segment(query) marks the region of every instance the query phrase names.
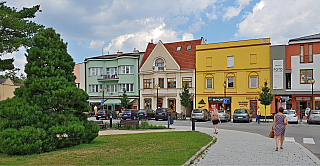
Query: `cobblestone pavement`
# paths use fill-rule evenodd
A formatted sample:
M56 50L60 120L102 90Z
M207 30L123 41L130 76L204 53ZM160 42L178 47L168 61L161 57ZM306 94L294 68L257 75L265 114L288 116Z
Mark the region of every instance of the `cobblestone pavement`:
M219 129L219 134L213 134L213 128L207 128L197 127L196 130L204 133L208 134L217 138L217 142L208 148L203 155L194 160L194 165L198 166L199 165L320 165L320 160L309 151L301 145L295 142L290 142L288 141L284 142L284 149L279 149L279 151L275 151L275 139L266 137L258 134L251 133L240 131L236 131ZM171 126L177 130L190 130L190 127L178 126ZM186 164L190 164L190 161L187 161Z

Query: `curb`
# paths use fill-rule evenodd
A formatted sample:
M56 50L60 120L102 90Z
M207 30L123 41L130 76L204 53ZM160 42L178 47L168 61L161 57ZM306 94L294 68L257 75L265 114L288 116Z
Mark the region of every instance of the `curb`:
M316 165L320 165L320 159L316 157L316 156L303 146L300 144L296 142L293 142L300 147L302 151L306 153L310 158L312 160L313 160Z
M204 151L207 150L208 150L208 148L212 146L217 140L217 138L215 136L211 135L210 136L214 139L208 143L208 144L203 147L193 156L187 161L182 165L184 166L188 166L194 163L190 163L192 162L202 155L203 153L204 155ZM201 132L205 134L207 133Z

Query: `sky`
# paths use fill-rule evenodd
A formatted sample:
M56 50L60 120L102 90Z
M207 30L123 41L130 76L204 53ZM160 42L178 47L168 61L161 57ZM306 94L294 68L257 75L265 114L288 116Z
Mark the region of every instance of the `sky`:
M97 56L104 54L115 54L119 51L124 52L132 52L135 48L142 52L144 52L148 43L152 40L155 44L160 40L165 43L186 40L205 38L207 44L212 43L262 38L266 37L271 38L272 45L287 44L289 39L320 33L320 11L317 7L320 6L320 0L26 0L7 0L7 6L15 7L19 9L39 5L42 12L38 12L32 21L43 25L47 28L52 27L56 32L60 34L63 41L68 43L68 53L73 57L75 64L84 62L85 58ZM24 54L27 52L22 47L19 52L5 55L1 58L14 58L16 67L24 71L24 66L27 62Z

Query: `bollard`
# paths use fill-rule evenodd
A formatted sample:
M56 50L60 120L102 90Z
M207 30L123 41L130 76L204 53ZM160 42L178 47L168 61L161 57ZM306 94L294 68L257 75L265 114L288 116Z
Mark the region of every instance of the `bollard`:
M110 114L110 124L109 125L111 130L112 126L112 114Z
M195 118L192 114L192 131L195 131Z

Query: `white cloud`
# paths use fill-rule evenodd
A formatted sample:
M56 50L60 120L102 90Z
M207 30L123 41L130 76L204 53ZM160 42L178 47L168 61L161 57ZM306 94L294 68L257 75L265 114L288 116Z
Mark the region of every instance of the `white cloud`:
M26 75L24 71L25 67L25 65L27 62L26 58L24 54L25 54L25 48L21 47L20 46L19 51L11 53L5 54L2 56L1 55L1 59L7 59L14 58L14 63L13 63L15 67L15 68L19 68L20 70L21 71L17 72L17 76L20 77L21 72L22 73L25 75ZM0 72L1 75L3 75L6 73L4 72Z
M194 38L193 34L189 33L184 33L182 36L182 40L185 41L189 40L193 40Z
M88 48L93 49L101 49L103 46L105 42L103 41L96 40L92 40Z
M262 0L255 5L252 11L245 16L244 20L237 25L238 31L234 36L238 38L243 37L248 38L271 37L272 44L283 44L288 42L288 39L293 38L299 37L312 34L319 33L320 29L320 22L314 20L319 20L320 10L318 10L318 6L320 6L320 1L316 0L300 1L302 0L284 0L280 1L276 0Z
M188 31L191 32L195 32L200 30L203 24L204 26L205 24L204 20L203 22L201 18L199 18L199 20L195 23L194 23L190 26L189 27Z
M251 0L238 0L235 2L236 6L237 7L232 6L228 7L224 10L226 10L226 12L223 16L224 21L225 20L229 20L234 17L239 15L242 10L243 10L245 6L249 5L249 4Z

